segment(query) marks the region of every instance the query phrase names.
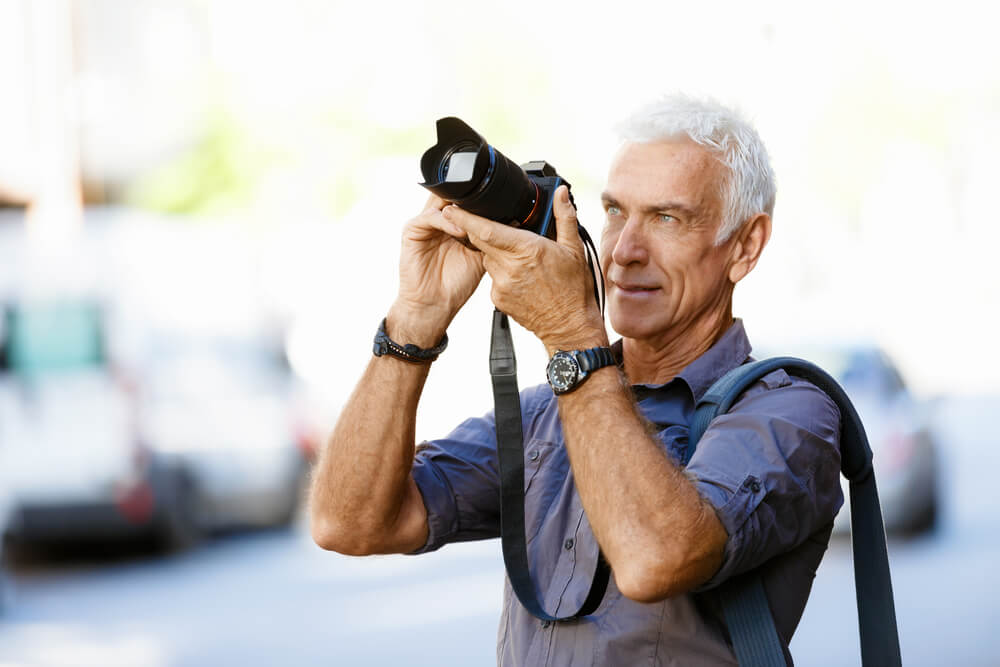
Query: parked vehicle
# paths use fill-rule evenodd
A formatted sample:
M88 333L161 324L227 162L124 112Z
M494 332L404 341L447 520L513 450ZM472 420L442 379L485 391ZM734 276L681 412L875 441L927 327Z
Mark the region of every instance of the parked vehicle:
M179 516L175 539L185 541L204 531L248 526L263 527L288 525L295 516L308 469L307 457L295 437L290 402L292 378L280 346L259 338L160 333L151 338L147 365L143 368L139 407L140 439L161 465L171 470L187 502Z
M140 450L133 425L133 402L128 385L109 366L104 344L105 330L101 304L93 300L70 298L58 300L20 301L5 307L0 377L0 439L8 460L5 474L13 496L14 509L8 531L18 539L45 539L100 536L138 530L152 518L135 513L133 489L146 474L147 461Z
M799 356L818 364L838 380L850 397L863 421L873 453L873 463L886 530L890 533L913 533L931 529L936 521L940 505L937 457L938 449L927 411L911 393L896 366L884 350L875 345L862 343L794 346L789 348L770 348L763 354L754 354L759 358L781 355ZM835 532L848 532L850 512L847 481L843 479L845 503L835 522Z
M186 341L154 344L152 361L141 375L126 375L109 360L106 348L106 319L100 303L84 299L21 301L7 306L0 350L0 441L10 461L6 471L14 504L9 532L16 540L47 541L73 539L102 540L116 537L151 536L168 548L186 547L204 531L235 526L285 525L293 518L307 464L293 437L280 365L269 366L261 350L237 340L202 346Z

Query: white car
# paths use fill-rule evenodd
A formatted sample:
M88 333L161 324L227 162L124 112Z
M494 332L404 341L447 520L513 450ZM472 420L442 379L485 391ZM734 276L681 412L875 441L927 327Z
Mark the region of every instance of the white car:
M13 508L8 532L18 539L91 537L142 530L149 517L129 511L130 492L144 472L133 425L133 405L128 387L109 369L105 355L102 306L90 300L64 299L45 301L22 301L5 307L0 374L0 440L6 459L4 475L12 496Z
M292 378L279 347L251 337L237 337L173 334L152 337L148 362L142 374L138 424L141 440L163 465L181 475L187 502L186 528L197 532L245 526L283 526L293 521L302 493L308 469L306 454L294 434L290 398Z
M152 536L166 548L185 547L206 530L235 526L286 525L294 516L307 466L292 429L280 371L260 362L259 351L233 340L200 351L158 350L153 363L141 378L126 378L106 359L104 319L100 305L85 300L11 304L6 311L3 344L4 369L0 373L0 440L10 460L5 473L12 491L14 506L9 532L17 540L42 541Z

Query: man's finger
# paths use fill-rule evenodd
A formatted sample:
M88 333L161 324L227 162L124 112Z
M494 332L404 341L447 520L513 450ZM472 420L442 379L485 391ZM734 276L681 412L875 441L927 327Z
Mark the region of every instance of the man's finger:
M429 197L423 209L424 212L431 211L441 211L448 203L447 201L432 193Z
M443 216L441 212L431 209L423 213L420 217L420 221L424 223L425 225L445 233L459 240L464 241L468 236L465 230Z
M522 247L528 240L525 235L530 233L491 221L463 210L455 206L449 206L442 210L445 219L453 223L466 232L473 243L486 253L491 249L506 251L512 251Z
M554 197L553 210L555 217L557 242L561 245L577 248L581 243L578 230L578 220L576 210L570 200L568 186L560 185L556 190Z

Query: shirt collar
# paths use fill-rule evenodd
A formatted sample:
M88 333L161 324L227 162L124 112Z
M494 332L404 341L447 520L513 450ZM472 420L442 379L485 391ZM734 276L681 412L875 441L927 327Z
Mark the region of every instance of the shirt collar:
M731 326L713 346L681 371L671 382L660 384L650 384L632 385L650 390L660 389L680 379L688 386L695 401L699 400L715 381L722 377L725 373L745 362L750 355L751 347L741 319L736 318ZM622 341L618 340L612 347L613 353L621 366L623 352Z

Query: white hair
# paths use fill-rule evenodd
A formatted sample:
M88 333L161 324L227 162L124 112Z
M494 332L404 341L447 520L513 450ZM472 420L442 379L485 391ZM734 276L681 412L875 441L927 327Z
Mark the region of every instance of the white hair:
M681 94L671 94L641 108L617 126L619 138L624 142L647 143L685 137L706 148L728 168L728 177L722 185L724 208L722 222L716 240L717 244L722 243L756 214L763 212L772 217L776 191L775 179L766 148L756 130L738 112L710 99L697 99Z

